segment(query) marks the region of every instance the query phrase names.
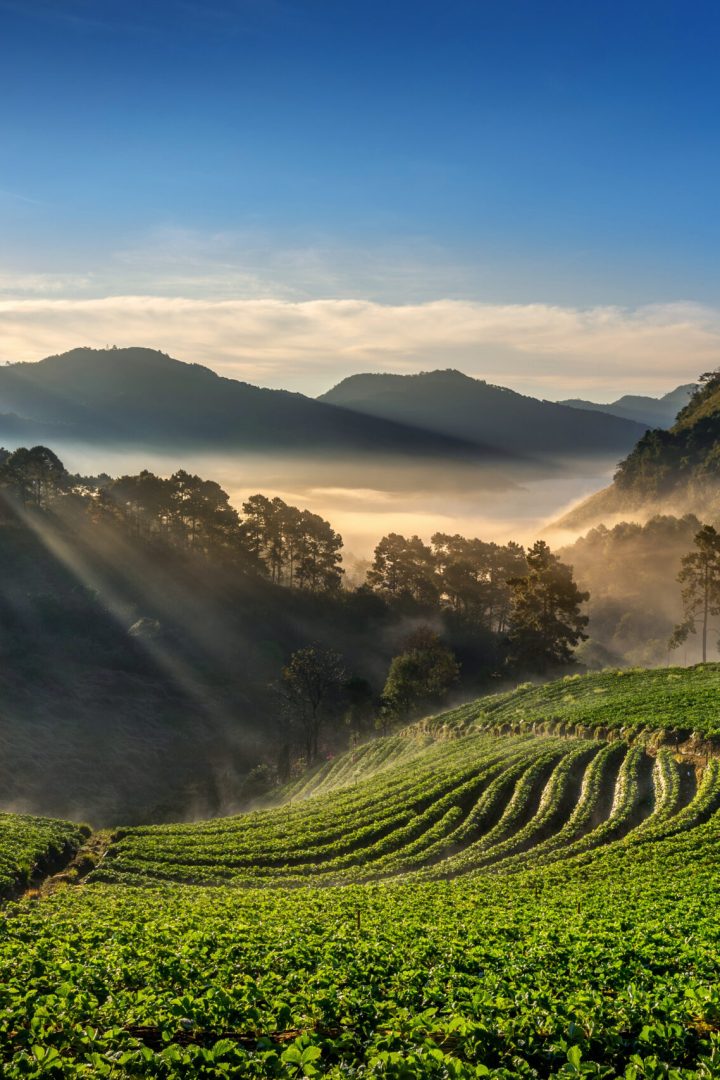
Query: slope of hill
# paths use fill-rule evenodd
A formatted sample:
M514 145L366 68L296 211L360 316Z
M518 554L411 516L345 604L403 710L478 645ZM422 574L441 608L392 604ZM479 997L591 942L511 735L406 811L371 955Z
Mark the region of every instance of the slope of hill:
M669 430L655 429L646 432L628 456L622 461L611 485L583 502L556 523L559 528L584 528L609 515L638 512L655 513L672 508L674 512L696 513L704 519L709 500L716 495L720 484L720 373L703 380L689 402L680 412L675 423Z
M38 432L47 441L86 441L105 444L131 444L136 447L198 446L205 448L279 449L300 448L309 454L328 450L467 459L498 458L498 451L476 441L471 444L453 432L442 433L420 430L408 423L368 416L315 401L300 394L260 388L221 376L203 366L181 362L152 349L136 348L97 350L81 348L34 363L11 364L0 367L0 414L0 438L10 441L37 437Z
M631 420L605 414L581 412L566 405L537 400L465 375L455 369L410 375L362 374L349 377L320 397L319 401L353 410L358 413L418 426L447 435L485 442L509 452L574 456L627 451L642 434L645 427Z
M678 732L691 722L699 731L717 731L714 711L720 668L618 672L516 690L472 703L346 754L313 775L280 807L205 823L116 830L107 852L79 889L50 880L39 895L12 906L0 933L0 1054L8 1080L29 1076L261 1077L382 1076L395 1080L475 1080L479 1077L674 1077L697 1080L715 1075L720 965L713 898L720 889L720 760L707 740L704 749L646 728L656 720Z
M707 764L699 787L693 765L720 751L720 728L714 705L720 684L720 664L695 670L623 671L573 678L485 698L439 717L433 727L422 726L351 751L290 794L290 802L279 808L193 825L143 827L119 832L96 879L115 882L158 881L241 885L336 883L418 873L424 877L451 876L479 870L524 869L527 865L573 857L627 836L630 830L671 832L698 824L720 803L720 759ZM688 761L676 760L672 751L683 744Z
M659 398L640 395L625 395L610 403L597 403L581 399L568 399L558 403L577 409L600 412L635 421L648 428L670 428L675 421L679 412L687 405L695 389L695 384L683 384Z

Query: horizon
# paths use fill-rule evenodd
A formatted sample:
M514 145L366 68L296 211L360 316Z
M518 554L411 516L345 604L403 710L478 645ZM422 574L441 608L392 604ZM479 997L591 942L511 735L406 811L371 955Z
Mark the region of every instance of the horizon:
M130 337L260 385L316 394L354 373L451 367L547 400L578 396L601 402L634 392L658 395L720 364L720 266L715 205L720 169L714 105L720 88L714 45L720 14L710 3L580 7L565 0L539 6L520 0L505 5L409 3L320 6L308 0L216 0L211 7L180 0L95 6L88 0L1 0L0 89L14 108L7 114L0 166L0 361L36 360L86 340L95 346Z
M206 363L198 359L190 359L173 355L163 349L139 345L106 344L105 346L85 345L76 345L57 353L51 353L37 358L18 361L0 360L0 366L6 367L24 363L39 363L77 351L110 353L134 350L145 350L158 353L180 363L204 367L221 377L249 383L261 389L288 390L286 386L254 383L217 365ZM289 391L301 393L312 399L318 398L348 379L365 376L396 376L400 378L436 374L457 374L499 389L506 389L531 397L538 397L515 386L494 382L482 374L473 374L456 367L438 367L404 371L370 370L357 371L342 377L317 392ZM677 384L653 394L636 391L638 396L659 400L685 385L693 385L698 381L694 379L687 384ZM600 405L612 405L628 392L619 392L606 401L599 401L589 394L581 399ZM566 404L569 399L557 398L538 398L552 403ZM582 396L578 393L570 395L572 399L579 400Z

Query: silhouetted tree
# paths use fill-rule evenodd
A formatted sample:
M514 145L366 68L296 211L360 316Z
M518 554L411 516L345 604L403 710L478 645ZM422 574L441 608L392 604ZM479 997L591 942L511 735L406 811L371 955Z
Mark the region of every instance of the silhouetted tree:
M574 648L589 636L583 632L589 620L580 610L580 606L589 599L589 593L580 591L573 579L572 569L552 553L544 541L537 541L527 553L528 572L523 576L510 579L508 583L512 591L509 626L510 662L522 667L541 670L550 665L568 663L572 658Z
M40 508L47 507L52 500L69 487L69 476L63 464L53 451L43 445L30 448L19 448L9 455L0 470L0 483L11 496L24 506L29 505Z
M306 762L311 764L317 759L319 736L328 706L336 697L345 678L343 663L339 654L312 644L293 653L287 666L283 669L280 689L291 724L299 729L301 733Z
M338 589L342 580L341 556L342 538L329 523L316 514L287 505L282 499L276 497L271 500L259 494L253 496L243 504L244 519L241 528L246 543L263 565L272 582L315 592L332 592Z
M343 698L345 703L344 719L354 738L358 737L372 729L375 715L375 699L371 685L365 678L355 675L348 679L342 689Z
M403 644L403 651L392 660L382 695L384 717L393 720L403 720L416 713L420 708L439 703L452 685L459 677L460 668L453 653L430 627L419 627Z
M707 663L707 641L710 617L720 615L720 535L712 525L704 525L694 537L695 549L683 557L677 581L684 585L682 596L684 611L684 619L675 629L669 644L671 648L676 648L685 641L690 633L696 633L696 624L701 624L702 662Z
M137 475L125 475L111 482L102 490L105 500L126 518L138 533L147 535L160 534L167 534L173 518L174 506L173 498L174 488L171 480L158 477L146 469Z
M375 590L394 597L408 596L421 603L436 603L439 597L440 585L436 570L435 558L431 549L416 535L408 539L400 534L391 533L381 539L375 550L372 566L367 575L367 584Z
M503 546L494 543L452 535L437 533L431 539L443 602L455 610L490 630L501 634L505 630L510 604L510 591L508 580L527 570L523 547L514 543Z

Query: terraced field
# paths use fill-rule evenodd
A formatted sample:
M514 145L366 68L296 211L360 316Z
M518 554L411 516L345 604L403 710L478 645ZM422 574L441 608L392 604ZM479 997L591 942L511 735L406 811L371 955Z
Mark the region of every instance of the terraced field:
M0 818L0 897L6 898L15 895L34 881L64 865L80 846L90 830L85 827L58 820L19 814L1 813Z
M341 760L333 770L339 785L328 789L329 775L320 778L317 793L273 809L199 824L147 827L119 831L93 880L129 884L162 881L242 887L363 882L410 875L424 879L456 877L470 873L497 873L586 856L601 846L621 842L636 844L690 829L706 820L720 804L720 762L713 759L702 771L676 758L668 746L649 753L640 745L580 738L523 735L499 736L480 733L438 741L411 754L392 740L400 763L391 768L379 741L377 771L346 785L341 782L352 762Z
M720 670L710 666L688 671L606 673L482 699L326 762L285 789L274 806L243 815L193 824L117 829L99 866L80 884L7 906L0 922L0 1059L3 1077L389 1077L397 1080L588 1076L685 1080L720 1077L720 757L715 756Z

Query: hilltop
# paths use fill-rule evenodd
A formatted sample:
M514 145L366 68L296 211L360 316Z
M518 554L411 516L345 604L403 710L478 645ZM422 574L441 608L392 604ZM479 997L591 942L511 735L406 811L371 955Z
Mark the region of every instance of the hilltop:
M409 423L362 415L287 391L266 389L220 375L198 364L183 362L159 351L145 348L77 349L36 362L0 366L0 430L0 438L13 443L22 439L156 448L193 447L204 449L301 450L308 454L329 452L388 454L470 460L499 458L498 450L476 441L471 443L456 435L422 430Z
M530 453L540 456L578 456L627 451L643 433L645 426L634 421L600 412L590 413L561 404L540 400L473 378L453 369L409 375L381 374L358 374L345 379L320 397L319 401L352 410L360 414L421 427L427 430L472 441L480 440L507 452Z

